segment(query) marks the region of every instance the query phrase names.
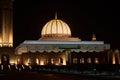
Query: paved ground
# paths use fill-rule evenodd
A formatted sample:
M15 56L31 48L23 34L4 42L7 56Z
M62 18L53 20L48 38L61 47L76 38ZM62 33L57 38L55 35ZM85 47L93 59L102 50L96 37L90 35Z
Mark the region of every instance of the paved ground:
M117 78L113 77L115 78L111 77L102 77L98 76L100 77L96 76L85 76L70 74L62 74L47 72L38 72L40 73L34 72L18 72L16 73L15 71L14 73L10 73L0 74L0 80L120 80L120 78Z

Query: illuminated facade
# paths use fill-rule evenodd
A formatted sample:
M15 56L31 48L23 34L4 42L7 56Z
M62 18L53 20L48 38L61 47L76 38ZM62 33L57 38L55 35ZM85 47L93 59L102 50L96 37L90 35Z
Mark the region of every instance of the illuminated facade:
M14 61L15 56L14 52L13 43L13 0L0 0L0 63L3 64L7 64L15 62Z
M91 41L82 41L80 38L76 37L72 37L71 29L70 28L67 23L57 18L57 14L55 17L55 19L53 19L47 22L44 26L41 32L41 38L40 38L37 40L26 40L14 49L13 44L13 22L12 17L13 19L12 10L13 0L0 0L0 64L4 65L12 64L16 64L35 65L66 65L92 64L120 64L120 54L119 50L112 51L110 48L110 44L105 44L104 41L97 41L95 33L94 35L93 33L92 37Z
M15 63L17 64L34 65L70 65L79 64L77 65L84 64L119 64L118 61L119 58L115 59L114 52L111 52L110 49L110 44L105 44L104 41L97 41L96 39L96 35L94 34L93 33L91 41L82 41L80 38L76 37L72 37L71 31L69 26L63 21L55 17L55 19L53 19L47 22L44 26L41 32L41 38L38 40L26 40L17 47L16 48L15 53L17 57L15 58L17 59ZM117 53L118 54L119 54L118 50Z
M13 0L0 0L0 47L12 47L13 45L13 18L12 20L13 16Z

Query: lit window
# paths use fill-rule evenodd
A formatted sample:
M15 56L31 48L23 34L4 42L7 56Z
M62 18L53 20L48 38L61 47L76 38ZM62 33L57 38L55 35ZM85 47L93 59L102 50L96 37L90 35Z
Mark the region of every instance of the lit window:
M28 58L28 65L31 64L31 60L32 59Z
M40 59L36 58L36 64L39 64L39 60Z
M20 58L17 59L17 64L20 64Z
M115 55L116 54L113 54L112 59L112 64L116 64Z
M53 65L54 61L54 60L55 59L51 58L51 62Z
M80 63L84 63L84 58L81 58L80 61Z
M98 58L95 58L95 63L98 64L99 63Z
M90 63L91 63L91 58L87 58L87 62Z
M61 58L59 58L59 64L62 64L63 63L63 59Z
M73 60L73 64L74 62L76 65L77 61L77 58L74 58Z

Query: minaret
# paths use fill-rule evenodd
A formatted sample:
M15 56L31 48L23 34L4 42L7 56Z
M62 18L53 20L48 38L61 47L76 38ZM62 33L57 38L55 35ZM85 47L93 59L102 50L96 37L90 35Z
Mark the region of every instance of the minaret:
M0 47L13 47L13 0L0 0Z

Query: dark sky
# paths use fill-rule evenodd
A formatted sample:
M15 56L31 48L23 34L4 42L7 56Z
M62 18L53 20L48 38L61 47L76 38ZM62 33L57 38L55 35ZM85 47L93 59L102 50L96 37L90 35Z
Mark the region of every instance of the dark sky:
M14 5L14 14L13 18L14 26L14 45L16 46L23 42L25 40L36 40L40 38L41 34L42 27L46 24L49 20L54 19L55 13L57 10L58 18L66 22L69 26L71 30L73 38L74 37L78 37L82 39L83 40L87 40L85 41L91 40L91 37L93 33L97 35L97 40L101 41L99 40L105 41L105 43L110 43L112 48L116 49L117 47L119 50L120 40L120 28L119 30L120 24L120 14L119 10L120 7L118 2L113 2L109 0L108 1L104 0L62 0L20 0L15 0Z

